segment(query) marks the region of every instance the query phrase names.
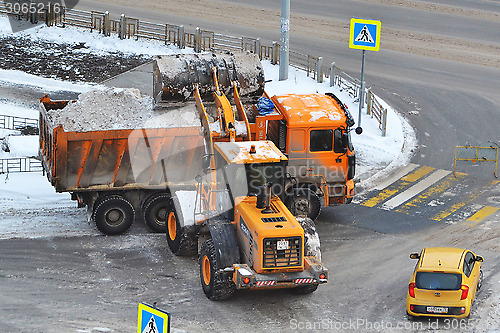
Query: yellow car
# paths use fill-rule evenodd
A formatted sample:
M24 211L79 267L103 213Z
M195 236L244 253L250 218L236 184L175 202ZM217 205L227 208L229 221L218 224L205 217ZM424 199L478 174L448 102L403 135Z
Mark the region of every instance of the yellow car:
M419 253L410 253L410 258L419 260L409 282L406 305L408 317L417 316L448 317L463 318L469 316L472 304L477 292L481 286L483 275L481 269L483 258L466 249L442 247L435 247L431 248L425 248Z

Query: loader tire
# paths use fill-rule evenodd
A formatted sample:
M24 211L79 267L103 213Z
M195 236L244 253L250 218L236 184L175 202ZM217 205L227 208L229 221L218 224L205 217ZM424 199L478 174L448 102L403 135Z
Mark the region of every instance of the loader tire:
M301 286L294 288L294 292L297 294L308 294L312 293L317 290L318 286L318 284L311 284L309 285Z
M321 211L321 202L319 197L312 191L308 189L302 189L295 194L288 196L285 200L285 204L292 214L297 217L307 217L314 221L319 215Z
M168 245L172 253L178 256L192 256L197 254L197 240L195 236L188 233L186 227L181 227L179 216L172 201L171 201L169 210L166 222L166 236Z
M211 238L203 243L201 248L199 257L200 277L203 290L207 298L214 301L227 299L232 296L236 289L235 285L231 279L223 279L220 275L215 272L222 268L218 266L215 246Z
M144 220L147 226L154 232L158 233L162 232L166 232L166 223L168 216L170 210L171 198L169 194L164 193L162 194L157 194L150 197L145 203L143 207Z
M309 218L298 217L297 220L304 230L304 256L316 256L321 262L321 253L319 236L316 230L315 223Z
M131 226L135 219L135 211L131 203L124 198L118 195L111 195L100 200L93 210L92 219L95 223L98 230L107 235L117 235L126 232Z

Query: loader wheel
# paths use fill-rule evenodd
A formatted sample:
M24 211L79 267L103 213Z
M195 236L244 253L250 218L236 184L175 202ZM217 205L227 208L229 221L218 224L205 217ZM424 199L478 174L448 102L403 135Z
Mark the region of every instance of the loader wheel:
M200 251L199 260L201 285L207 298L211 300L221 300L226 299L232 296L236 289L235 284L229 279L223 279L220 275L215 273L220 269L217 263L215 246L211 238L203 243Z
M111 195L104 198L96 205L92 215L92 218L95 223L98 230L107 235L117 235L126 232L131 226L135 218L135 212L131 203L119 195Z
M298 217L297 220L304 230L304 256L316 256L321 262L321 253L319 236L316 230L315 223L309 218Z
M285 201L285 204L293 215L297 217L308 217L314 221L319 215L321 211L321 203L319 197L313 192L308 189L304 189L297 194L288 196Z
M170 249L172 253L178 256L192 256L197 254L197 240L195 236L187 233L187 229L185 227L181 227L180 222L175 207L171 201L170 208L166 221L166 232L167 242Z
M318 286L318 284L313 284L309 285L301 286L294 288L294 292L297 294L308 294L312 293L317 290Z
M171 199L170 194L157 194L149 198L145 203L143 207L144 218L145 222L150 229L154 232L160 233L161 232L166 232L166 223L168 216L170 207Z

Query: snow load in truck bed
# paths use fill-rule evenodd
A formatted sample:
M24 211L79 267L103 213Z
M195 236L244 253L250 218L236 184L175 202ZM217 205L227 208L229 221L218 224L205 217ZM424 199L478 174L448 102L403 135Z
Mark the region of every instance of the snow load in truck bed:
M96 90L81 94L78 100L71 102L63 109L48 111L48 116L55 125L63 125L64 131L88 131L120 129L188 127L201 125L197 112L193 105L187 105L179 104L179 107L171 107L167 109L154 109L152 97L142 97L138 89L130 88L111 88L104 90Z

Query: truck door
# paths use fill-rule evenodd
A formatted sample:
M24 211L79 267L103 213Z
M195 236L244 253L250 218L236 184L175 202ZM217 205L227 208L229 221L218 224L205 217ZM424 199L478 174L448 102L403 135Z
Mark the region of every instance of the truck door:
M307 167L307 151L306 147L307 141L307 131L304 129L292 129L288 131L288 155L289 159L287 171L290 173L292 177L298 177L306 174Z
M310 129L308 137L308 147L306 157L307 157L309 170L313 175L323 175L328 183L335 182L345 182L345 177L346 167L345 169L346 156L341 156L344 152L342 142L342 133L341 129Z

